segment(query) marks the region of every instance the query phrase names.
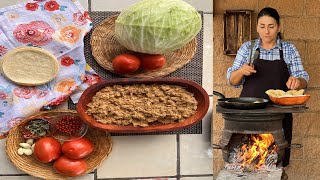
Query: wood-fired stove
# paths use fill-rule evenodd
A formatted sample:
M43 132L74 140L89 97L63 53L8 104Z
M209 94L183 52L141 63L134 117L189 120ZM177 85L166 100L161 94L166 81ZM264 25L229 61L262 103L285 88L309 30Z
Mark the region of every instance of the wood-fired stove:
M284 135L284 131L282 127L282 121L286 113L300 113L305 112L307 108L304 106L288 107L277 107L273 105L268 105L266 108L262 109L247 110L231 109L222 108L221 106L217 105L215 110L219 113L222 113L222 117L224 118L224 128L222 132L222 137L218 145L214 145L214 148L222 149L223 158L226 163L229 163L230 150L231 144L237 142L240 137L235 134L272 134L275 143L278 147L277 154L278 152L278 159L276 165L278 167L282 167L282 162L284 157L285 149L291 146L287 142Z

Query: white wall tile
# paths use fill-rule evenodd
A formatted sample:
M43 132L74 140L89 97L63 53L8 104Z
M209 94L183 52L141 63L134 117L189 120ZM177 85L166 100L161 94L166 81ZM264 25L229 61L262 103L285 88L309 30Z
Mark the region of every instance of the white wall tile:
M209 110L207 114L203 120L202 125L203 127L202 134L186 134L180 135L180 169L181 175L193 175L208 174L212 174L213 166L212 161L213 163L212 155L211 138L211 130L212 108L212 102L214 98L210 97L210 105Z
M213 91L213 37L213 15L211 14L204 14L203 19L204 17L203 24L204 29L203 32L203 76L202 85L203 87L209 95L212 95Z
M193 175L208 174L212 174L213 170L213 166L212 151L211 142L207 140L209 138L205 138L201 135L181 135L180 142L180 161L181 175Z
M1 139L0 142L0 174L26 174L26 173L16 168L16 167L10 160L7 154L6 153L6 148L5 144L6 140L5 139ZM0 178L1 180L1 176Z
M88 11L88 0L78 0L83 7L84 9ZM94 1L95 0L93 0L93 1Z
M153 178L147 179L143 178L145 179L134 179L137 180L178 180L175 178Z
M210 176L206 177L184 177L179 180L213 180L213 176Z
M206 13L213 13L213 0L183 0L190 4L198 10L200 10Z
M28 1L26 0L9 0L11 1L7 0L0 0L0 8L1 8L17 4L23 2Z
M140 1L141 0L92 0L92 10L95 11L107 11L105 10L114 11L120 11L127 7ZM213 0L184 0L197 9L205 12L213 13Z
M137 136L112 136L113 144L112 150L110 154L107 158L97 170L98 178L115 178L138 177L146 177L169 176L175 176L177 171L177 150L176 135L141 135Z

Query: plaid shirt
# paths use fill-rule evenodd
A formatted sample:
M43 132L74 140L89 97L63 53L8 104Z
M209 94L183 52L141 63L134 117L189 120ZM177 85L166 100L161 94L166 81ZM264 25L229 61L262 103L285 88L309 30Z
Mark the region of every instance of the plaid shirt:
M300 55L296 47L291 43L283 41L282 42L281 40L284 59L285 63L286 62L289 72L290 76L298 77L303 78L308 82L309 81L309 77L308 73L304 70ZM227 73L227 78L230 83L230 77L232 72L239 69L240 67L249 62L250 47L251 43L252 42L248 41L241 46L238 51L234 62L232 66L228 68ZM277 42L277 43L275 47L269 50L267 50L261 47L261 43L260 39L256 39L255 42L252 53L252 59L254 54L253 52L259 48L260 50L260 59L268 60L272 61L276 60L280 60L280 51L279 51L281 48L280 44L280 40L278 37ZM245 78L242 79L241 85L245 82ZM236 87L240 87L240 85L236 85L238 86L233 86Z

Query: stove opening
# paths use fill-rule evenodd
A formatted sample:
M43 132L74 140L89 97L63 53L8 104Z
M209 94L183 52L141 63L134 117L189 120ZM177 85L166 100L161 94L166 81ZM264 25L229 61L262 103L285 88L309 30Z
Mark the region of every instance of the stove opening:
M279 156L278 152L279 148L272 134L236 134L235 132L232 136L224 152L227 152L227 160L225 164L225 168L229 170L239 170L245 172L254 172L266 170L269 171L277 169L277 165L279 160Z

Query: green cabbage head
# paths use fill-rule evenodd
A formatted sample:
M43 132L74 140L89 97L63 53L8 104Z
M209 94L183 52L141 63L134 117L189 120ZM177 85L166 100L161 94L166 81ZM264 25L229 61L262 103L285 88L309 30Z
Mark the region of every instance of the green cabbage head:
M179 49L193 39L201 29L202 23L200 14L190 5L182 0L143 0L122 11L116 20L115 25L115 36L119 43L126 48L133 51L138 52L152 54L164 54Z

